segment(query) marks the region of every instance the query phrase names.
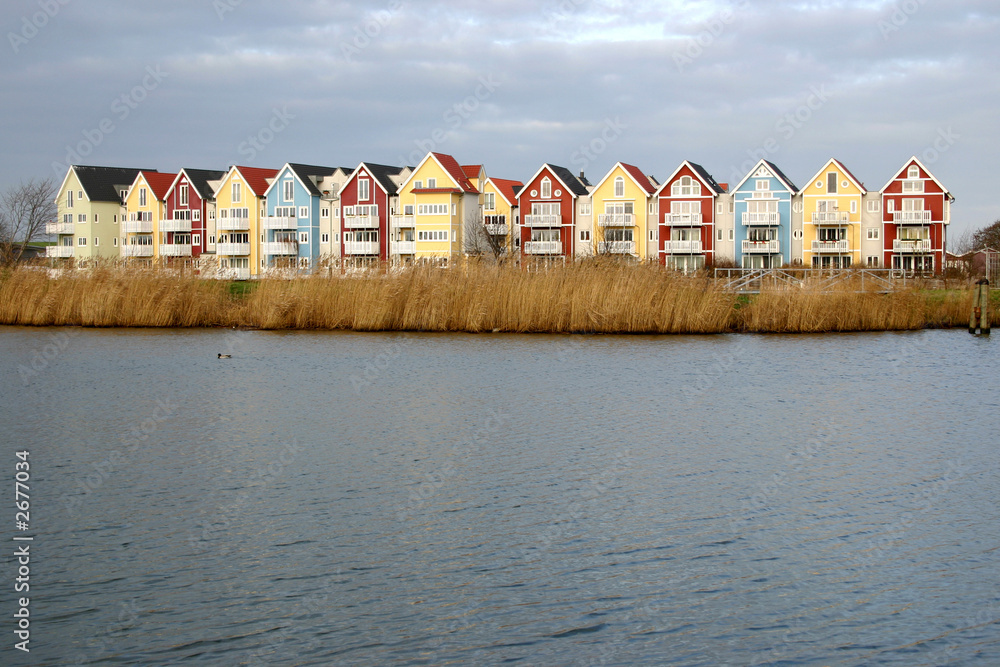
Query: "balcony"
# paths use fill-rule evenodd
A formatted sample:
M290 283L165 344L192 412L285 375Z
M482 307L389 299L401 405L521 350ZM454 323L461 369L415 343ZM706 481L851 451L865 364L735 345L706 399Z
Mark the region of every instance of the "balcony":
M250 269L247 267L241 267L239 268L225 268L219 269L218 275L220 279L233 280L250 280Z
M160 232L171 232L190 233L192 230L192 221L188 220L179 220L169 219L160 222Z
M159 250L161 256L168 257L188 257L192 256L192 244L169 244L165 243L160 245Z
M752 226L756 225L767 226L778 226L780 223L780 215L776 212L766 212L762 213L759 212L755 213L742 213L742 224L746 226Z
M746 254L776 254L780 253L780 244L778 240L764 241L758 241L744 240L742 243L742 252Z
M562 219L561 215L526 215L524 218L524 225L528 227L558 227L562 225Z
M391 241L391 253L399 255L410 254L415 254L415 241Z
M123 233L153 233L153 222L151 221L126 221L122 223L122 229Z
M703 252L702 242L699 240L668 240L664 242L664 252L667 254L699 254Z
M598 254L635 254L635 245L634 241L611 241L607 242L598 242Z
M602 214L598 216L598 225L601 227L621 227L634 226L635 222L634 221L635 217L634 214Z
M131 257L150 258L154 256L154 247L151 245L125 245L121 246L121 257Z
M378 241L344 241L344 254L352 256L357 255L371 256L378 255L380 250Z
M250 254L250 243L217 243L216 249L217 255L236 256L244 256Z
M391 218L391 226L394 228L414 228L414 215L393 215Z
M297 229L297 217L286 217L268 216L263 218L262 227L265 230L292 230Z
M674 214L670 213L665 215L664 224L672 226L686 226L701 225L703 219L701 213L688 213Z
M46 257L51 258L70 258L74 257L74 246L56 245L58 246L50 246L46 247Z
M928 239L897 239L893 241L893 251L901 253L926 253L931 251L931 241Z
M379 226L379 215L355 215L353 216L344 216L344 229L377 229Z
M248 231L250 227L249 218L238 218L226 217L226 218L217 218L217 231Z
M850 216L848 212L830 211L824 212L813 212L811 215L812 224L846 224L850 222Z
M932 222L932 212L922 210L918 211L893 211L893 221L897 224L916 224L925 225Z
M262 251L264 255L279 256L298 256L298 243L293 241L278 241L276 242L266 242L262 244Z
M531 255L555 255L562 254L563 250L561 241L528 241L523 244L523 248L524 254Z
M45 230L46 234L74 234L74 224L71 222L51 222L45 224Z
M812 241L812 252L816 252L821 253L825 252L842 253L851 252L849 245L849 241L845 240L841 240L837 241Z

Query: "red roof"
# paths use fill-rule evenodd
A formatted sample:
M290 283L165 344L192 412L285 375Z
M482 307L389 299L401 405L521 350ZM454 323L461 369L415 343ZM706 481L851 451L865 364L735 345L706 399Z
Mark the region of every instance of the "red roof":
M478 191L469 181L463 169L455 159L450 155L438 153L431 153L435 158L465 193L478 193Z
M256 196L262 197L268 188L267 178L274 179L278 173L277 169L256 168L252 167L236 166L239 171Z
M656 191L657 187L653 185L650 179L637 167L624 163L619 163L648 194L652 194Z
M482 170L482 165L463 165L462 169L467 178L471 179L475 178L478 179Z
M491 178L490 181L511 205L516 205L516 193L525 185L519 181L495 178Z
M150 187L156 199L161 201L166 199L167 194L177 175L178 174L168 174L156 172L142 171L141 175Z

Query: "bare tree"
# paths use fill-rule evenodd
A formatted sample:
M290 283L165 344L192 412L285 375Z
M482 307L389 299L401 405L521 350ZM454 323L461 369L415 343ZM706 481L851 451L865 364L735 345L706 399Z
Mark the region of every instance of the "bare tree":
M979 229L972 234L971 245L971 250L979 250L987 248L994 250L1000 250L1000 219L987 226Z
M56 214L55 196L57 187L52 180L33 180L8 188L0 197L0 264L7 265L20 261L30 242L43 234L46 223L52 221Z
M506 235L491 234L485 224L482 209L473 209L466 213L463 232L464 253L473 256L499 258L506 253ZM508 223L508 234L511 227Z

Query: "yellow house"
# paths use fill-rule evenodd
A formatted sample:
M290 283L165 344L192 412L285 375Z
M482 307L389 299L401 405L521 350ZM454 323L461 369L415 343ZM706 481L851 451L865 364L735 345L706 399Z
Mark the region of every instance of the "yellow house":
M140 171L125 196L125 219L120 226L121 236L121 258L134 259L143 264L151 264L153 259L158 257L156 243L159 233L159 225L166 215L166 195L177 174L165 174L157 172Z
M518 220L517 194L524 185L520 181L492 178L487 178L482 185L482 200L483 222L486 229L486 233L495 238L508 254L514 251L514 241Z
M861 263L862 203L866 190L862 183L852 175L850 171L835 159L830 159L826 164L807 184L800 193L803 201L803 263L809 268L848 268Z
M656 235L658 231L655 194L659 185L635 166L618 162L594 188L591 194L593 209L597 219L595 234L597 255L630 255L643 259L657 257Z
M263 261L261 253L261 219L265 214L265 194L270 184L277 176L279 170L237 166L232 166L222 180L216 193L216 227L217 231L216 254L221 274L232 279L247 279L260 275Z
M432 152L427 154L399 188L397 215L392 216L392 237L413 237L412 255L394 257L393 260L434 260L446 265L449 258L460 256L465 249L465 228L479 223L480 192L474 184L486 180L485 170L479 165L464 168L450 155Z

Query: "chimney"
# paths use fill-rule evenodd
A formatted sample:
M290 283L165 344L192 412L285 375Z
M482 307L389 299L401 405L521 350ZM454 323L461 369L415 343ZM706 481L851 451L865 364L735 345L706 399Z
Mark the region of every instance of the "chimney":
M579 176L580 180L584 180L585 179L585 175L583 170L581 170Z

